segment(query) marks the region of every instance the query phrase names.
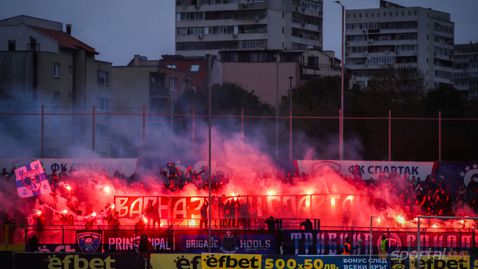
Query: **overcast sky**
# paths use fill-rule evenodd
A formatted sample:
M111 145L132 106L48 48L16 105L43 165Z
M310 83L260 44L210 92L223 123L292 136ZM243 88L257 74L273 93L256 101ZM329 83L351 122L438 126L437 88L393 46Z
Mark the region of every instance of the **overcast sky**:
M158 59L163 54L174 54L174 14L175 0L63 0L0 0L0 19L21 15L27 15L72 24L72 32L74 36L93 47L100 53L97 59L111 62L115 65L125 65L132 59L133 55L138 54L146 56L150 59ZM478 36L478 0L396 0L392 2L406 6L418 6L451 13L451 19L455 22L455 43L478 42ZM324 50L336 50L338 56L340 56L340 6L333 0L324 0ZM380 0L341 0L347 9L372 8L378 7Z

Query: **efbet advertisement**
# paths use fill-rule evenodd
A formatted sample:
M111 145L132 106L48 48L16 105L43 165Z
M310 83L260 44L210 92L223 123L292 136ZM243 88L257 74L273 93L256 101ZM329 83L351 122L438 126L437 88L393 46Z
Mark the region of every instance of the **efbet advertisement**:
M416 257L400 259L396 258L361 255L300 255L296 256L288 255L233 254L212 253L192 254L151 254L152 269L203 269L256 268L271 269L478 269L478 261L467 255L459 256L422 256L419 268L416 265ZM121 269L144 268L143 259L138 255L133 253L101 254L55 253L13 253L9 253L10 261L7 256L2 257L2 269L91 269Z
M410 257L409 262L409 269L473 269L478 268L477 259L475 263L477 266L471 267L471 263L470 256L466 255L461 256L424 256L420 257L420 264L421 265L417 266L417 257Z
M153 254L151 258L151 263L154 269L214 269L239 268L237 269L246 268L264 268L263 266L262 255L258 254L257 255L249 254L231 254L209 253L204 253L202 254Z
M15 253L14 260L14 269L33 269L31 268L40 269L127 269L136 268L136 255L131 254L127 255L112 254L108 255L104 254L91 254L59 253ZM9 268L1 267L3 269L7 269Z

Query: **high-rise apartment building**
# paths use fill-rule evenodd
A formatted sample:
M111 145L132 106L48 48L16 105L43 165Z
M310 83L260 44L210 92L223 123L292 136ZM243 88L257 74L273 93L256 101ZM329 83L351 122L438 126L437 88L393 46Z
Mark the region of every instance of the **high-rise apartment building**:
M478 43L471 43L467 44L456 44L454 54L454 64L456 72L455 77L455 87L460 90L468 91L469 97L478 97Z
M450 14L420 7L404 7L382 0L379 8L350 10L346 10L346 67L351 71L353 81L362 86L366 86L369 79L378 74L381 70L389 68L418 70L425 79L425 88L430 89L444 84L452 86L454 77L453 62L454 38L454 24L450 19Z
M203 56L207 54L217 54L219 50L238 49L250 50L267 49L322 49L323 0L290 0L286 1L264 0L176 0L176 54L187 56Z

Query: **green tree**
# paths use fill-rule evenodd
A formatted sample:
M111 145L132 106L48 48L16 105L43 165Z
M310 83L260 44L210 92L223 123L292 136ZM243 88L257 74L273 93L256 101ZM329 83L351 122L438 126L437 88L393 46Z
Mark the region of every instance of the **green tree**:
M268 104L261 101L253 91L247 91L238 85L230 83L225 83L222 85L214 85L211 89L211 106L212 114L223 115L240 115L242 108L247 115L271 115L274 111L271 105ZM208 100L209 96L207 91L195 91L189 90L184 92L177 102L182 111L188 113L194 108L198 114L208 114Z
M442 86L440 87L429 91L426 96L424 104L427 112L430 115L436 116L439 110L444 115L451 117L460 117L464 115L465 109L465 97L463 93L457 90L451 86Z

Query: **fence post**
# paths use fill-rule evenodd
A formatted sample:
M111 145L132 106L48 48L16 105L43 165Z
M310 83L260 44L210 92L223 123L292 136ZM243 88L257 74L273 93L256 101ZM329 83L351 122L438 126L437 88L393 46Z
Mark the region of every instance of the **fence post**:
M342 109L339 109L339 160L343 160L343 113Z
M93 106L92 109L92 150L94 153L95 149L95 137L96 121L96 113L95 106Z
M438 113L438 161L441 161L442 159L442 116L441 109Z
M241 137L243 141L245 140L244 125L244 110L245 109L241 108Z
M196 141L194 140L196 140L195 133L195 109L196 108L192 107L192 112L191 116L192 122L191 121L192 127L192 151L195 152L195 145Z
M40 143L40 155L43 159L44 155L44 114L45 116L44 109L44 105L42 105L41 108L41 127L40 134L41 132Z
M388 116L388 161L391 161L391 157L392 153L391 154L392 148L392 137L391 139L392 134L392 130L391 113L391 109L389 109Z
M145 143L145 139L146 125L146 108L144 105L142 108L142 144L144 148Z

